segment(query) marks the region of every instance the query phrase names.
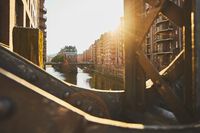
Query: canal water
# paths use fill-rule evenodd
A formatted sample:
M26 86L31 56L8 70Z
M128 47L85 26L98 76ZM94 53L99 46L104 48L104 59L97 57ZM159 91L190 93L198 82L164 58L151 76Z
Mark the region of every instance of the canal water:
M77 68L78 72L77 74L68 74L60 72L56 70L52 67L51 66L47 66L46 69L47 72L55 77L59 79L76 85L80 87L87 88L94 88L104 90L122 90L123 88L123 82L118 79L117 79L107 76L93 72L89 72L80 68Z

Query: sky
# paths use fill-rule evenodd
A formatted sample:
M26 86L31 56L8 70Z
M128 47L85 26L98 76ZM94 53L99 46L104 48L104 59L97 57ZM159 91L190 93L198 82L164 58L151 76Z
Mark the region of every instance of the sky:
M95 40L99 38L102 33L116 29L120 22L120 19L123 15L123 0L46 0L45 6L47 9L47 55L55 54L59 52L62 47L69 45L76 46L78 50L78 53L81 53L89 47Z

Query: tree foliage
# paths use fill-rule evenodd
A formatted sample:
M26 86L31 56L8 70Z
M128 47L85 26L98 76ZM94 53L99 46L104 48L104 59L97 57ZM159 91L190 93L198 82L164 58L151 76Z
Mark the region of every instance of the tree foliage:
M59 62L63 62L64 60L64 56L62 55L57 55L50 61L58 63Z

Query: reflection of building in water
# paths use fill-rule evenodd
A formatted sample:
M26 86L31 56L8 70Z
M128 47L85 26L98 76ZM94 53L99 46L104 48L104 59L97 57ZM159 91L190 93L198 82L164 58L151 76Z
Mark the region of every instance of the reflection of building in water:
M107 77L103 75L96 73L92 73L91 76L92 78L90 80L90 86L93 88L107 90L123 90L123 82L113 78Z
M77 85L80 87L87 88L95 88L103 90L111 90L109 89L116 90L123 90L123 85L122 81L120 81L115 79L109 78L111 77L106 77L100 74L96 73L89 73L84 71L83 69L79 68L78 69L78 73L64 73L56 70L50 66L51 67L47 67L47 72L56 77L67 82Z
M77 73L64 73L65 77L65 81L76 85L77 83Z

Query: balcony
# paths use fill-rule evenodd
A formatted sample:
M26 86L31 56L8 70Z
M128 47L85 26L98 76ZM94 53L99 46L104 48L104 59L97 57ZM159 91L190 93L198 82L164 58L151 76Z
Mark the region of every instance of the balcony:
M149 32L146 36L147 40L148 39L150 38L150 34Z
M47 24L40 24L39 28L42 30L45 30L47 28L46 25Z
M151 52L149 51L145 51L146 56L147 55L151 55Z
M160 33L173 31L174 29L170 27L165 27L167 28L163 27L162 28L158 28L156 29L156 33L154 34L159 34Z
M43 33L44 38L48 37L47 36L47 32L45 30Z
M40 12L43 12L41 13L46 14L47 13L47 9L45 8L40 8Z
M169 22L169 20L167 19L159 19L156 21L156 25L163 24L161 23Z
M166 52L164 51L159 51L152 53L155 55L162 55L169 54L173 54L173 52L171 51Z
M45 30L46 28L46 23L44 21L40 21L39 26L41 29Z
M46 22L47 21L47 17L45 16L41 16L40 15L39 20L42 21Z
M156 55L169 54L173 54L173 49L169 47L163 47L165 46L161 47L160 47L153 50L153 54Z
M174 39L172 35L157 35L155 41L155 43L159 43L167 41L173 41Z
M167 38L160 38L155 40L155 43L161 43L167 41L171 41L175 40L171 37Z

